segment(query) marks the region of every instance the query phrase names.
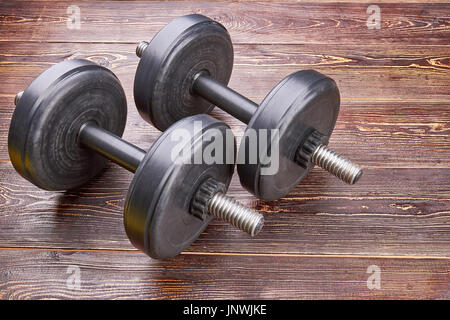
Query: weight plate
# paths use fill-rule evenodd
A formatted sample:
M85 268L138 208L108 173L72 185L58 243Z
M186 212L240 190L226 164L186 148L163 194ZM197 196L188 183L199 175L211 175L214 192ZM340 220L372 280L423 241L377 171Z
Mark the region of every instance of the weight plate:
M98 173L104 167L106 160L95 153L79 146L77 139L80 126L87 121L94 121L103 128L121 137L125 126L127 111L125 94L118 79L112 72L98 65L86 60L67 60L53 66L37 77L24 92L15 109L11 122L8 139L8 149L11 161L15 169L25 178L40 188L48 190L65 190L77 187L86 182Z
M295 153L301 144L314 128L329 138L333 131L339 111L340 99L339 91L336 84L332 79L313 70L306 70L293 73L281 81L265 98L250 121L241 141L239 152L237 168L241 183L247 190L263 200L269 201L281 198L290 192L305 176L314 165L310 164L306 169L294 162ZM257 161L251 161L253 153L251 140L257 139ZM268 131L267 138L261 134L261 129L278 129L278 137ZM278 167L277 165L276 156L272 156L269 150L278 154ZM269 162L272 157L273 163Z
M207 115L203 114L186 118L177 122L164 132L152 146L138 168L132 181L127 197L125 208L124 223L127 234L133 244L153 258L162 259L172 257L178 254L191 244L202 233L213 216L209 215L203 220L190 213L190 204L198 187L208 178L213 178L228 188L234 169L234 153L235 149L234 136L231 141L224 139L226 132L232 134L227 125ZM208 164L204 161L198 161L211 143L211 136L216 141L222 141L223 157L232 154L231 161L223 159L222 163ZM200 122L203 128L197 128ZM188 137L180 141L181 136ZM177 151L186 150L184 154Z
M163 131L179 119L192 115L210 112L214 106L206 100L192 94L191 90L195 75L202 71L207 73L216 80L227 85L231 75L233 63L233 49L230 37L227 31L221 24L201 15L194 14L175 19L161 30L151 41L143 53L137 68L134 83L134 96L136 105L141 116L160 130Z

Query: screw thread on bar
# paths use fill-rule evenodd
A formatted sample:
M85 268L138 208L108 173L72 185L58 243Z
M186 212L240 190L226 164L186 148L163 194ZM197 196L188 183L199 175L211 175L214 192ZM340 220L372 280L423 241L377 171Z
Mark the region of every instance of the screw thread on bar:
M331 173L343 181L349 184L353 184L357 182L362 174L362 169L358 165L354 164L349 160L341 156L330 150L324 145L320 144L314 151L311 160L313 163L319 166L323 169Z
M140 58L142 55L144 51L147 47L149 44L149 42L143 41L141 41L136 48L136 55Z
M224 221L225 221L253 236L259 233L264 224L264 218L262 214L248 208L240 204L236 201L219 192L214 195L209 202L207 208L208 212Z
M14 99L14 104L17 105L22 96L24 92L25 91L21 91L17 93Z

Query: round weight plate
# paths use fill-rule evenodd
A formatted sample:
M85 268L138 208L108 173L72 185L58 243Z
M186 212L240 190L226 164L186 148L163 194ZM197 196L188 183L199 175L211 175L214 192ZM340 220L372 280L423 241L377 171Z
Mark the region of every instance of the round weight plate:
M190 213L190 204L198 187L208 178L213 178L222 183L228 188L234 169L234 163L235 141L230 129L227 125L207 115L196 115L181 120L177 122L164 132L152 146L138 168L132 181L127 197L125 208L124 222L127 235L133 244L153 258L163 259L175 256L191 244L202 232L208 224L212 216L208 215L206 219L202 220ZM218 156L222 160L212 164L202 160L202 154L210 154L208 150L213 145L211 141L215 141L222 150L222 155ZM179 150L184 150L180 155ZM231 155L231 159L225 159Z
M98 65L86 60L67 60L51 67L36 78L24 92L15 109L11 122L8 139L8 148L11 161L15 169L25 178L40 188L48 190L67 190L81 185L97 174L104 167L106 160L95 153L79 146L77 139L80 126L87 121L95 121L98 125L121 137L125 126L127 112L125 95L119 81L112 72Z
M312 163L305 169L294 162L295 153L302 142L314 129L329 137L333 131L339 111L340 99L339 91L336 84L332 79L313 70L306 70L294 73L282 80L268 95L259 107L249 123L240 145L237 169L241 183L246 189L261 199L267 201L281 198L290 192L303 178L313 166ZM257 161L252 161L252 146L257 139ZM261 129L268 130L265 137ZM276 129L278 134L271 130Z
M194 14L175 19L161 30L151 41L143 53L137 68L134 83L134 94L135 102L141 116L160 130L163 131L179 119L192 115L210 112L214 106L205 100L192 94L191 90L195 75L201 72L206 72L214 79L226 85L230 79L233 63L233 49L230 37L226 29L220 24L204 16Z

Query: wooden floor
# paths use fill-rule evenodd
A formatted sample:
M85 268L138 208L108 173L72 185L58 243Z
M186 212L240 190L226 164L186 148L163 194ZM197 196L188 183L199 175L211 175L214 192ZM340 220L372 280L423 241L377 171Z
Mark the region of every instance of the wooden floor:
M0 299L62 298L194 298L285 298L289 299L332 298L416 298L450 299L450 3L381 3L381 29L369 29L366 25L368 3L227 2L75 2L81 10L81 30L67 29L67 7L74 3L1 1L0 6ZM245 204L267 213L265 228L254 240L224 223L215 220L194 244L178 257L165 261L152 260L131 245L124 231L121 211L132 175L112 163L98 178L76 191L55 193L40 190L20 177L10 163L7 150L7 137L15 93L23 89L41 72L64 59L87 58L112 69L119 77L127 93L129 106L129 117L124 138L147 150L160 133L141 119L135 109L132 93L134 75L138 61L134 53L137 41L151 39L157 31L174 18L189 13L202 13L223 23L230 32L235 47L235 65L230 86L259 102L277 82L290 73L302 69L313 68L334 78L340 87L342 99L341 111L329 146L363 166L365 172L358 185L348 186L317 168L287 198L270 202L259 201L245 191L235 176L228 193ZM231 125L236 135L241 136L246 126L217 109L212 114ZM370 290L366 284L373 264L380 269L381 288ZM71 272L78 267L80 271L80 289L70 285Z

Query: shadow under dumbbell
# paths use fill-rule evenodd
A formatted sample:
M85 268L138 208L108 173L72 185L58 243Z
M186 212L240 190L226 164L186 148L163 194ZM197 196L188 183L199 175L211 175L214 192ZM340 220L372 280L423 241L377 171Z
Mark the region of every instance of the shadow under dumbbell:
M79 188L66 191L59 196L52 226L54 234L61 238L56 241L60 241L66 248L75 248L91 250L107 249L118 250L131 250L133 248L128 239L123 226L123 210L128 189L133 175L127 171L122 170L114 165L110 164L94 178Z

